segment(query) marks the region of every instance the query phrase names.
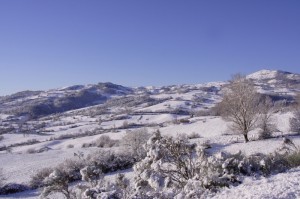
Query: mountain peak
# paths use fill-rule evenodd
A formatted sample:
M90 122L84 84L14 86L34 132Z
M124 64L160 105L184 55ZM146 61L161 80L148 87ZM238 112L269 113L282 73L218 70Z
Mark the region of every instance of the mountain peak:
M247 75L247 78L250 79L257 79L255 80L264 79L274 79L280 75L287 75L292 74L292 73L284 71L278 70L270 70L264 69L253 73L249 75Z

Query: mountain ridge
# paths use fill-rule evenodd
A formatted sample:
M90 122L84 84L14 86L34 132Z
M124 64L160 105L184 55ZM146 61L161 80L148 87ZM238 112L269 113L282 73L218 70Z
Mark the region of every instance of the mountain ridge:
M82 85L76 85L47 90L45 91L22 91L6 96L0 98L0 113L16 115L24 115L28 114L34 117L44 116L55 113L61 113L67 111L74 110L95 105L102 104L113 98L133 95L134 96L145 96L151 94L165 93L166 94L174 92L188 92L192 90L201 90L214 91L216 95L220 95L216 93L223 88L221 87L229 82L212 82L201 84L193 84L189 85L185 84L179 85L161 86L157 87L153 86L133 88L107 82L103 83ZM258 91L265 94L285 96L289 98L299 91L300 91L300 75L280 70L268 70L264 69L247 75L246 78L251 79L258 88Z

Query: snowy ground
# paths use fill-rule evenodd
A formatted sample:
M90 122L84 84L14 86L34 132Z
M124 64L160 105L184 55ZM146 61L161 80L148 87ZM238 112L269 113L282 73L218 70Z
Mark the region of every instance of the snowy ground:
M285 199L293 199L300 198L300 188L299 184L300 174L300 168L296 168L289 171L285 173L281 173L267 178L263 177L259 179L250 178L250 177L244 179L242 184L236 187L227 188L223 189L220 193L213 197L213 199L230 199L234 198L253 199L272 199L276 198Z
M141 104L124 112L125 107L109 107L109 113L92 116L81 113L89 108L67 112L64 114L45 117L30 123L32 126L43 123L45 125L38 133L22 134L24 133L2 134L4 140L0 140L0 146L13 146L8 150L0 150L0 168L3 168L8 183L21 183L28 184L32 175L42 168L55 167L69 158L74 158L74 153L82 152L86 155L101 149L96 147L82 148L83 143L91 143L103 135L107 135L112 139L121 140L127 131L132 131L138 128L147 128L150 134L159 129L164 136L189 136L197 134L197 138L190 139L195 143L209 143L212 147L209 151L213 154L222 151L233 153L241 151L248 155L256 153L262 153L269 154L281 147L284 135L289 134L289 120L292 116L292 112L281 112L274 115L273 122L277 124L278 132L274 133L275 138L264 140L257 140L258 130L250 132L250 143L244 143L242 136L236 134L230 130L228 122L217 116L201 116L177 114L171 111L178 109L194 111L205 111L221 100L220 94L215 91L206 91L202 88L212 86L220 89L224 84L219 82L209 84L177 86L169 87L167 93L161 88L151 87L147 88L152 98L159 99L169 99L154 105ZM242 184L236 187L226 188L212 198L300 198L300 188L299 184L300 174L300 167L286 172L266 178L255 179L251 178L245 178ZM37 198L41 190L33 190L0 197L1 198L25 198L30 199ZM255 74L250 78L259 78L264 77L271 78L275 75L264 72ZM98 133L61 139L61 135L78 135L89 131ZM289 136L296 145L300 146L300 136ZM49 149L40 153L28 153L29 150ZM39 143L16 145L33 139ZM125 174L132 179L134 173L128 169ZM8 119L9 115L0 115L0 121ZM107 174L106 179L111 180L116 173ZM122 150L122 148L115 147L100 150ZM183 119L188 120L188 124L179 121ZM276 92L282 92L279 88ZM8 125L1 122L0 125Z

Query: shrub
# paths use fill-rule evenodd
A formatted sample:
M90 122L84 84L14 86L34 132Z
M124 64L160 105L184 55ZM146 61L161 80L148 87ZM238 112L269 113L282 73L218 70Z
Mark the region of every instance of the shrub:
M84 184L80 184L75 187L75 191L73 188L73 196L75 192L76 194L75 198L103 198L118 199L122 198L127 199L131 198L132 193L132 189L130 185L129 181L125 176L124 174L117 174L115 178L115 182L111 182L107 183L103 178L101 171L97 169L98 168L91 166L93 167L86 167L81 170L81 171L83 178L82 180L87 182L89 182Z
M89 143L83 143L81 147L84 148L91 147L91 144Z
M51 168L44 168L40 170L32 176L31 177L31 181L30 179L29 185L30 187L36 189L34 188L39 188L44 186L44 184L43 180L50 175L53 171L53 169Z
M0 140L1 142L4 138L4 136L0 135Z
M143 159L146 153L145 149L143 147L144 144L146 143L150 136L147 129L145 128L141 128L143 129L139 129L132 131L127 131L125 135L122 140L122 145L129 150L129 151L136 159L137 160Z
M29 154L33 154L38 152L33 148L29 148L29 150L28 148L26 152Z
M45 186L43 190L41 195L43 198L47 198L49 196L54 193L59 193L63 194L66 198L70 198L70 194L68 184L69 180L68 179L68 175L63 171L56 169L49 175L49 176L45 178L44 182Z
M91 145L96 146L102 148L106 147L110 147L114 146L117 142L116 141L111 139L108 135L103 135L101 136Z
M92 166L87 166L80 170L80 173L82 177L82 181L83 180L90 183L92 186L96 186L101 179L103 178L103 174L101 169L99 167L91 165Z
M220 163L216 159L208 157L204 151L195 144L191 144L185 139L175 139L162 137L158 131L154 136L151 137L145 146L146 147L147 155L143 160L134 165L134 170L136 175L135 182L136 198L148 196L150 192L150 197L165 198L163 197L172 198L182 190L188 183L191 179L198 181L198 189L200 188L214 190L220 187L227 186L231 183L237 182L234 176L224 174Z
M87 165L96 165L101 169L103 173L113 172L119 170L123 170L132 167L135 162L135 158L131 154L118 152L118 153L115 152L99 151L98 152L88 155L86 159Z
M73 144L69 144L68 143L67 148L74 148L74 145Z
M185 124L189 124L190 122L190 120L185 118L182 119L181 120L180 118L179 123Z
M106 148L110 148L116 146L118 146L119 142L118 140L114 140L112 139L107 135L103 135L99 137L96 141L89 143L84 143L82 144L82 148L93 147Z
M199 133L193 132L192 133L188 135L189 140L190 139L194 139L201 138L201 135Z
M86 166L86 162L82 159L67 159L62 163L58 165L57 169L64 171L67 175L68 176L68 180L71 182L81 179L80 170L84 167Z
M300 151L298 150L296 151L295 151L290 154L286 157L288 163L291 168L300 166Z
M297 109L294 113L294 117L290 119L290 130L293 132L298 132L296 133L300 134L300 109Z

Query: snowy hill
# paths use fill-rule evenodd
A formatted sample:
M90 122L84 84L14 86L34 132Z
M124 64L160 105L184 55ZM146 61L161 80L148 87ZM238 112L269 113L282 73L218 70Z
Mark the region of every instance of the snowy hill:
M261 70L259 71L246 76L248 77L246 78L253 80L257 85L262 87L262 89L266 89L275 88L289 89L292 91L299 91L300 89L300 74L294 74L289 72L277 70Z
M28 114L32 117L38 117L48 115L54 113L58 113L102 103L111 98L115 96L127 95L131 93L133 89L110 83L100 83L95 85L77 85L58 89L54 89L47 91L26 91L17 93L7 96L0 98L0 112L15 115L28 115Z

